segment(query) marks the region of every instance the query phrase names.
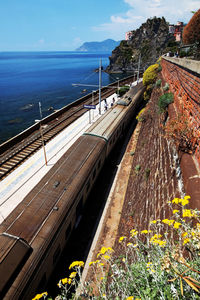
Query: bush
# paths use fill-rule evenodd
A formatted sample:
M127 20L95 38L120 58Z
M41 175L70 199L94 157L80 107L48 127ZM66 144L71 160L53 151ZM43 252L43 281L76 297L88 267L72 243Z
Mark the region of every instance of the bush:
M155 85L156 87L160 87L162 82L160 78L159 80L157 80Z
M119 95L120 97L124 95L130 88L129 86L122 86L119 90Z
M152 65L146 69L143 75L143 83L146 87L147 86L151 84L155 83L157 76L159 65L160 64L156 64Z
M167 83L165 83L164 87L163 85L163 90L166 91L170 90L169 89L169 84Z
M183 31L183 40L184 44L191 44L197 42L199 43L200 41L200 8L192 17L188 24L186 26Z
M162 94L164 95L160 96L158 103L159 109L160 112L164 112L168 105L173 102L174 98L173 94L171 93L165 93L167 94Z

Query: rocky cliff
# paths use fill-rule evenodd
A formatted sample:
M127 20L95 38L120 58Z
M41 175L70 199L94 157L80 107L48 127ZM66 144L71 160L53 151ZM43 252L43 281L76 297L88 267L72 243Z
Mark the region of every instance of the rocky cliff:
M141 69L147 68L150 65L155 62L162 53L166 51L168 46L175 46L176 43L173 35L169 33L169 27L164 17L160 18L155 17L148 20L140 26L140 28L132 32L133 34L131 40L127 41L123 40L118 47L116 47L112 52L112 56L108 59L110 59L110 64L107 69L107 72L111 73L115 73L132 72L138 68L138 62L140 54L141 56Z

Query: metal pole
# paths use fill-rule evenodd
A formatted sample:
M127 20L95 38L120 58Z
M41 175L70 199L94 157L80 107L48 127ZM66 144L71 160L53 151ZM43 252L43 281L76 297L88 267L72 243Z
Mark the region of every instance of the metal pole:
M96 91L92 91L92 105L94 105L94 92ZM94 121L94 108L93 111L93 118L92 118Z
M116 78L118 82L118 84L117 87L118 85L117 91L117 95L119 98L119 78L117 76Z
M99 114L101 114L101 83L102 79L101 76L102 62L100 58L99 72Z
M89 124L91 124L91 109L89 109Z
M137 83L138 85L139 78L140 64L141 56L141 52L139 56L138 67L137 79Z
M39 101L39 109L41 121L40 119L40 131L42 143L44 154L45 162L46 167L47 165L47 159L46 155L45 146L43 135L41 123L42 121L42 115L41 104Z

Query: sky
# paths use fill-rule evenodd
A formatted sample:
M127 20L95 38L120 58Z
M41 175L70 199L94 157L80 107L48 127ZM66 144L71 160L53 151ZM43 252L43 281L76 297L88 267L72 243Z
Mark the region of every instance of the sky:
M197 11L200 7L200 0L0 0L0 51L73 51L85 42L98 41L102 41L109 38L116 40L116 41L125 39L125 32L136 29L150 17L160 17L164 16L169 23L174 24L178 21L188 22L192 16L191 11Z

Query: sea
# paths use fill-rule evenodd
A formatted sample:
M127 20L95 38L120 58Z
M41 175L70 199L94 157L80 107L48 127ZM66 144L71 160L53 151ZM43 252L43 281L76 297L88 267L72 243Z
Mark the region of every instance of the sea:
M34 124L36 120L40 119L39 102L41 103L42 111L42 117L49 115L53 110L57 110L83 96L86 94L98 89L99 79L99 75L96 71L99 67L101 60L104 71L109 64L109 57L111 53L64 52L0 52L0 144L7 140ZM102 71L102 86L107 85L125 76L120 74L108 74Z

